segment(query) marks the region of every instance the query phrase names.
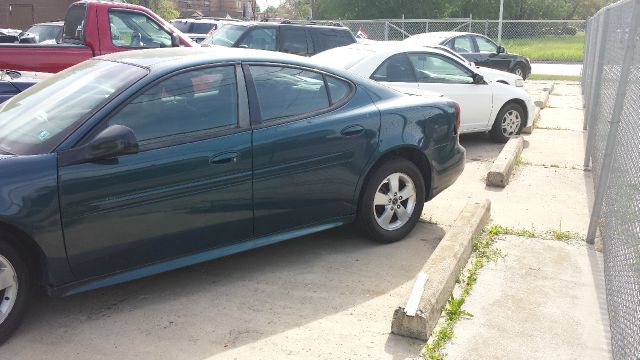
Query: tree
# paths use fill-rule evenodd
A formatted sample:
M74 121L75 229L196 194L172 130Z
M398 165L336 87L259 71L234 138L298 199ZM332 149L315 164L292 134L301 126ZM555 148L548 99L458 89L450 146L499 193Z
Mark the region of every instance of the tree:
M165 20L171 20L176 18L180 15L178 11L171 0L129 0L131 3L144 6L150 9Z

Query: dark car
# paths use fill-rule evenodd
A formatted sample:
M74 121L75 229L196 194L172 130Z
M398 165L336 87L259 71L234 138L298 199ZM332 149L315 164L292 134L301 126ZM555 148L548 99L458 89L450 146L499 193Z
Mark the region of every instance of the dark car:
M38 73L23 73L11 70L0 70L0 103L2 103L10 98L23 91L40 81L44 77L50 74Z
M0 28L0 43L18 43L19 41L19 35L21 31L16 29L12 29Z
M529 59L521 55L507 53L504 47L498 45L490 39L484 36L479 34L460 32L431 32L411 36L403 41L426 45L443 45L455 51L469 61L473 62L478 66L487 67L510 72L520 76L525 80L531 73L531 67Z
M301 57L263 51L217 48L175 48L124 52L91 59L50 77L0 105L0 313L0 341L5 340L17 326L24 313L32 279L54 296L68 295L131 280L355 222L371 239L385 243L400 240L414 228L425 203L452 184L464 169L465 150L458 144L459 106L449 100L407 96L376 83L324 67Z
M323 26L308 24L275 23L265 22L248 22L246 23L225 25L202 41L201 45L206 46L218 45L228 47L237 47L276 51L305 56L311 56L326 50L337 47L351 44L357 41L348 28L340 26Z
M27 44L33 43L38 44L56 44L61 42L64 25L64 21L41 23L33 25L19 35L19 42Z

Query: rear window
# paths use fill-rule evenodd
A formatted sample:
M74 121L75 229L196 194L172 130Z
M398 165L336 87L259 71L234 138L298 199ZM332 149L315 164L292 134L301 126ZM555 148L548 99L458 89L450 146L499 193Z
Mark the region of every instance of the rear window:
M216 24L212 23L209 23L203 22L201 23L193 23L191 29L191 33L200 34L208 34L211 30L216 28Z
M84 26L86 11L86 4L80 3L71 6L68 10L66 15L63 33L63 42L75 44L82 44L84 41Z
M184 20L173 20L169 22L176 28L180 31L184 33L190 33L192 23Z
M348 32L344 31L333 30L325 29L313 29L311 33L313 38L314 46L316 53L319 53L326 50L337 47L348 45L355 42Z

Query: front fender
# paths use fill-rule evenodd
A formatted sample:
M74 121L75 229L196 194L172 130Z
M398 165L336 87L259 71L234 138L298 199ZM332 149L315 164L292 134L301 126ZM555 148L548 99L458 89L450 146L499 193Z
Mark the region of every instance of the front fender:
M42 278L46 285L54 286L66 283L75 279L68 264L64 243L59 208L57 177L57 158L55 154L28 156L12 156L0 158L0 214L0 223L16 228L28 236L42 252L45 271Z

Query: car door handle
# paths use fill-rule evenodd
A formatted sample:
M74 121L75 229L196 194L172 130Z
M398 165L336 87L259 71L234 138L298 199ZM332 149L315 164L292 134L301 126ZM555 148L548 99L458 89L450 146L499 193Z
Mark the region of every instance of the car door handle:
M234 163L238 161L239 153L237 152L225 152L227 153L223 153L212 156L209 160L209 163L213 165L224 164Z
M341 134L344 136L351 137L359 135L364 132L365 129L362 126L358 125L351 125L342 129Z

